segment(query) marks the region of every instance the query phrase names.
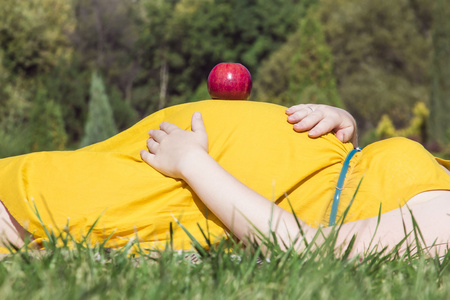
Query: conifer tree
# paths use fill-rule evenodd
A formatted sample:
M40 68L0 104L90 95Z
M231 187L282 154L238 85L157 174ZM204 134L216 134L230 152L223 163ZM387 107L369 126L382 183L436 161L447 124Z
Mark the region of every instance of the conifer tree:
M41 87L37 91L36 98L33 104L30 120L30 133L31 151L58 150L64 150L67 142L67 135L64 128L64 121L62 116L61 107L54 101L48 99L46 90Z
M292 66L289 85L289 89L292 99L296 99L295 103L318 103L327 104L339 107L343 107L342 102L337 92L336 81L333 72L333 57L330 49L326 42L323 30L316 11L315 7L311 7L307 15L300 23L299 36L299 46L298 51L292 59Z
M108 97L105 91L105 87L101 78L95 71L92 75L90 91L90 99L88 107L88 114L85 126L85 131L80 146L83 147L98 142L102 141L112 136L118 132L114 121L112 108L111 108Z
M430 106L430 113L429 117L430 129L429 133L433 142L438 142L442 144L448 144L450 141L450 56L450 2L447 0L437 0L435 3L433 37L433 47L434 49L432 61L432 80Z

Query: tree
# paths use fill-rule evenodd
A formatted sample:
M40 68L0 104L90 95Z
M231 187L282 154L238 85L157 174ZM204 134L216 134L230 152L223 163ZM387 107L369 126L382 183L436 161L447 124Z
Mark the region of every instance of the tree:
M450 53L450 2L443 0L437 0L434 15L433 38L432 78L430 109L430 132L433 142L438 142L442 144L450 144Z
M0 63L0 131L7 134L26 120L28 109L30 105L28 100L29 92L27 91L25 82L21 76L13 76L9 70L4 65ZM2 49L0 49L0 62L2 61L3 55Z
M413 112L413 116L408 127L400 129L396 129L392 121L387 114L383 115L375 130L375 134L378 139L383 139L398 136L408 137L421 143L425 143L427 139L427 131L429 111L423 102L418 102L414 107Z
M150 110L158 110L168 105L169 95L173 90L169 90L169 82L172 69L184 63L183 58L181 55L180 42L186 29L178 24L179 9L175 9L178 1L172 1L159 0L155 1L148 1L144 3L146 14L143 25L144 29L140 37L138 48L144 49L141 64L148 70L148 81L146 82L153 91L146 95L147 100ZM139 103L144 103L144 99L140 99ZM195 6L189 10L195 10ZM148 110L148 106L144 109Z
M271 54L267 59L262 62L258 71L258 75L254 80L253 90L254 100L269 102L287 106L294 104L289 88L291 79L292 65L292 60L298 50L299 36L298 32L291 36L287 42L282 45L279 49Z
M299 20L299 29L276 51L266 60L262 64L260 68L254 85L256 98L261 101L267 101L289 106L299 103L324 103L342 107L343 105L338 95L337 91L336 82L333 71L333 57L324 37L324 33L317 14L317 3L310 3L308 13Z
M82 147L98 142L102 141L112 136L118 132L113 117L113 113L107 96L105 92L105 88L101 78L95 71L92 75L90 94L90 98L88 110L88 114L86 122L84 136L80 145Z
M65 124L65 129L68 136L68 147L76 147L78 146L84 131L84 122L86 118L88 108L89 88L92 72L80 63L80 53L74 52L70 61L60 62L49 72L35 76L33 80L42 83L46 90L48 98L53 100L60 106Z
M191 80L193 88L198 86L202 79L205 80L210 70L219 62L228 61L240 62L248 68L254 78L259 77L258 72L261 62L268 58L270 54L280 48L298 28L298 21L305 13L305 6L312 1L280 0L236 0L230 1L217 0L213 1L204 1L203 5L199 6L192 18L193 20L187 38L183 40L182 48L189 51L185 54L189 59L189 63L194 62L198 67L194 71L191 67L191 75L184 78L191 78L197 81Z
M23 154L30 151L28 133L25 125L30 104L27 100L29 92L25 90L25 86L20 78L16 78L15 81L8 70L0 63L0 146L0 157L5 157ZM2 61L2 51L0 48L0 62Z
M69 35L75 49L78 53L82 53L81 58L81 64L91 69L100 70L105 77L105 82L115 85L122 93L124 98L127 102L131 101L133 86L140 69L138 62L138 49L135 48L139 30L139 14L141 7L140 1L104 0L72 0L74 4L74 13L77 25L73 33Z
M37 92L35 101L33 101L33 106L30 118L29 128L30 134L31 151L58 150L64 150L67 142L67 135L64 129L64 122L60 106L55 101L48 99L47 94L44 88L40 87Z
M272 52L281 46L296 29L298 25L298 16L302 13L303 1L293 0L259 0L255 1L245 0L200 0L161 1L149 0L144 2L146 9L145 25L141 35L138 48L142 50L142 64L148 71L145 77L146 81L146 88L141 90L139 94L147 98L133 99L133 103L140 106L152 97L152 103L159 103L158 107L188 101L197 93L199 86L205 83L209 72L218 62L229 61L244 63L255 78L261 61L268 57ZM158 108L153 104L153 110Z
M3 63L13 74L17 74L29 76L48 71L61 59L69 59L72 52L67 34L73 30L74 24L70 1L48 0L39 0L23 1L5 0L0 7L0 18L2 21L0 24L0 47L4 52Z
M59 87L53 87L54 83L63 81L65 76L51 76L61 66L69 66L74 52L68 36L73 30L75 26L71 1L47 0L36 0L24 1L4 0L0 6L0 58L0 116L0 125L7 136L19 126L25 130L31 118L30 114L33 107L38 107L33 102L37 97L39 85L46 84L47 97L53 100L59 105L63 97L67 98L73 95L72 90L62 96ZM49 79L46 83L44 77Z
M305 18L301 20L299 31L299 43L298 50L291 60L292 67L290 71L289 93L294 103L317 103L326 104L338 107L343 107L343 104L337 92L336 81L333 71L333 58L331 51L326 42L323 30L314 6L309 11Z
M320 7L320 19L324 27L327 41L331 48L334 57L335 67L334 71L340 96L346 107L355 117L361 129L365 131L375 127L383 114L388 114L395 126L399 128L407 126L413 114L412 109L415 103L422 101L428 104L429 96L429 70L431 47L431 41L429 31L429 15L427 6L433 3L421 0L376 1L364 0L323 0Z

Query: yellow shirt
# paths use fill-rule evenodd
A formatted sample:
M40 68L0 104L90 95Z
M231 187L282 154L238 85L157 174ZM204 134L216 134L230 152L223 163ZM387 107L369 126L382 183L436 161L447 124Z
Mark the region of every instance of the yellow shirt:
M248 186L287 210L292 206L297 216L312 226L327 224L335 188L344 159L353 147L350 143L340 143L332 133L316 139L309 138L306 133L296 133L286 121L285 108L277 105L257 102L208 100L169 107L151 115L129 129L103 142L76 151L40 152L0 160L0 198L14 218L32 234L38 243L47 237L41 223L55 232L66 227L76 239L81 239L95 225L89 237L89 243L103 242L109 236L107 247L119 247L134 239L138 239L147 247L164 247L171 239L175 249L191 249L191 240L177 224L176 219L205 247L206 243L199 228L208 233L212 242L226 236L224 226L204 205L184 182L164 176L142 161L139 152L145 148L149 129L158 128L162 121L174 123L185 130L189 130L192 113L199 110L203 115L209 138L210 154L228 171ZM439 166L434 158L417 143L401 138L374 143L352 158L344 186L338 211L338 218L349 204L361 179L363 179L345 222L376 216L380 209L385 212L399 207L415 194L432 189L450 189L450 177ZM174 234L170 237L170 223ZM42 221L36 216L35 206Z

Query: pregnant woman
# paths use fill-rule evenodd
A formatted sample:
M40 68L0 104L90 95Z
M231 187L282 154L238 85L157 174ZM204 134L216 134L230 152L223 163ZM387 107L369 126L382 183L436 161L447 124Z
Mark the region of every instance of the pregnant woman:
M296 106L287 111L290 116L286 119L286 108L271 104L246 101L224 101L212 100L174 106L155 113L129 129L103 142L75 151L34 153L0 160L0 199L3 204L4 235L19 246L24 235L30 234L38 246L46 236L43 226L55 231L65 228L78 240L86 235L95 223L89 241L93 243L103 242L108 237L107 247L119 247L136 238L147 248L164 247L171 238L175 249L191 249L190 240L178 224L182 224L195 238L207 246L199 227L208 232L213 243L231 233L244 242L257 231L267 234L273 230L282 244L297 241L296 247L302 250L301 238L311 240L320 225L328 226L341 221L345 222L339 235L339 243L344 244L356 233L355 254L364 251L372 238L381 246L391 248L405 236L403 222L408 231L412 230L411 212L418 222L424 236L426 246L434 245L432 251L443 254L450 239L450 196L450 177L444 167L450 167L450 163L435 158L417 143L403 138L390 139L372 144L358 152L350 142L341 142L353 138L354 121L346 112L325 106ZM299 218L305 234L299 238L301 233L292 212ZM309 133L293 131L292 122L296 131L313 128ZM375 233L379 212L381 216L380 226ZM332 130L336 131L318 137L323 131ZM13 235L8 235L7 228L13 228ZM149 151L143 151L146 139ZM329 227L322 229L326 235Z

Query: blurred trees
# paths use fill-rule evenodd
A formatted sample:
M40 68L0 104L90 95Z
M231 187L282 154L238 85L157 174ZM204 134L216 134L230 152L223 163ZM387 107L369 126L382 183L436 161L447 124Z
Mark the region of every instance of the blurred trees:
M105 88L101 78L95 71L92 75L90 91L90 97L88 109L88 116L86 122L84 134L79 147L87 146L107 139L117 133L117 129L114 121L112 108L111 108L108 97L105 92Z
M314 5L309 8L305 17L300 20L298 29L285 44L266 61L261 65L261 72L255 83L255 89L259 100L273 102L284 105L289 106L300 103L319 103L343 107L343 104L339 97L333 70L333 59L331 51L325 40L324 32L317 13L317 5Z
M382 115L387 114L397 128L406 127L413 116L414 104L421 101L428 105L429 95L431 44L432 2L423 0L376 1L364 0L323 0L318 4L318 13L311 12L299 21L300 26L296 33L291 35L287 42L262 63L255 82L255 92L258 99L290 105L296 102L307 102L333 103L332 99L340 99L343 106L355 116L363 136L367 133L368 138L363 140L363 145L373 140L373 133ZM325 36L326 43L321 42L322 31ZM302 94L307 95L306 100L302 100ZM332 93L324 96L325 91Z
M433 2L419 0L415 1L405 0L392 1L348 0L333 1L329 0L323 0L321 7L321 19L324 25L327 39L333 53L335 64L335 74L338 81L338 89L347 109L356 117L359 124L363 129L367 130L375 127L382 114L387 113L397 127L405 127L412 115L412 109L415 103L422 101L428 104L429 94L429 73L431 45L428 8Z
M0 61L0 141L2 149L0 151L2 156L24 153L32 150L29 140L31 115L32 105L40 95L38 91L39 77L49 74L60 65L67 64L73 53L68 36L75 26L70 2L54 0L12 1L2 1L0 9Z
M31 151L58 150L64 150L66 145L67 137L64 127L64 122L63 120L60 106L51 99L48 98L46 91L44 87L38 88L36 98L33 104L30 117L30 131L29 140L31 144Z
M62 60L67 60L70 56L72 52L69 45L68 35L73 29L74 25L71 10L70 2L54 0L33 0L20 2L12 1L4 1L0 7L0 18L2 21L0 25L0 46L3 52L3 56L2 61L6 68L15 74L21 75L28 78L43 72L47 72L58 64Z
M287 106L290 106L294 104L289 88L291 81L292 60L298 50L299 38L299 34L295 33L290 36L287 42L283 44L280 48L272 53L267 59L262 61L261 65L258 72L258 76L253 81L253 98L262 101L275 103Z
M345 107L355 116L365 138L362 144L377 139L376 128L388 118L397 133L404 132L398 128L408 128L415 115L413 108L419 102L430 108L432 127L448 131L448 121L438 116L449 102L445 80L448 69L448 18L444 14L446 1L416 0L383 1L355 0L139 0L135 1L113 0L35 0L25 1L3 0L0 10L0 156L16 154L42 149L60 148L41 133L32 132L30 125L37 121L44 128L54 124L62 128L61 137L67 136L67 148L76 148L86 133L89 107L91 76L95 69L103 78L104 96L108 98L117 130L123 130L147 114L170 105L207 98L206 78L213 65L223 61L242 62L251 71L254 82L253 100L273 102L288 105L303 102L326 103ZM39 120L37 114L48 116Z
M0 84L0 112L1 110L0 120L4 120L6 115L10 114L10 108L25 105L25 101L31 101L35 79L39 75L48 73L60 64L67 63L71 56L72 52L68 38L68 34L73 30L74 24L72 16L70 3L65 1L51 0L34 0L32 1L4 1L0 7L0 53L2 76Z
M434 142L440 142L441 145L450 143L450 5L449 1L441 0L437 0L434 13L433 42L432 76L431 91L431 102L430 106L431 110L430 119L430 136L431 134Z
M75 140L81 136L86 116L90 79L93 70L98 70L105 78L105 89L109 96L118 128L122 130L133 124L137 119L136 111L132 108L131 101L136 80L141 70L138 61L138 56L136 44L138 38L140 13L141 8L139 2L135 1L109 0L72 0L76 25L75 29L70 37L74 50L77 54L76 58L72 60L72 68L78 69L78 84L83 86L84 94L77 97L80 101L73 107L77 113L72 115L71 119L75 119L80 122L72 131L76 131Z
M381 119L377 126L375 133L378 139L382 139L399 136L407 137L417 141L423 143L428 139L427 125L428 123L429 111L423 102L418 102L413 109L413 117L410 121L409 125L404 128L396 129L392 121L388 115L384 114Z
M179 1L143 1L146 14L143 20L143 27L138 44L142 55L142 65L147 71L145 78L142 78L145 88L139 94L145 94L149 103L141 108L150 112L167 105L194 100L192 96L196 94L197 88L205 82L210 70L218 63L224 61L233 61L243 63L249 69L253 76L257 76L260 61L267 57L287 40L290 33L295 32L304 5L298 0L257 0L253 1L234 0L230 1L220 0L181 0ZM144 105L143 97L139 97L139 105Z
M309 11L305 18L301 20L299 31L299 44L296 52L292 59L292 64L289 88L291 101L295 103L321 103L340 107L344 107L337 93L336 82L333 70L333 58L330 49L325 41L324 33L316 11L316 7L312 7Z

